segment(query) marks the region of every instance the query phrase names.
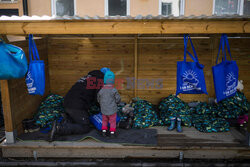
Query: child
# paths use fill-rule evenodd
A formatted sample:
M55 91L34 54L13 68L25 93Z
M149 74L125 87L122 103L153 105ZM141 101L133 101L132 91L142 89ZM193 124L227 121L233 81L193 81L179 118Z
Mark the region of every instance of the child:
M103 88L99 91L97 95L97 99L99 103L101 108L102 118L102 135L107 137L108 123L110 123L110 135L111 137L115 137L117 135L115 134L116 128L116 118L117 114L116 114L118 110L117 105L120 101L121 100L120 96L118 92L114 87L115 76L113 72L111 71L107 71L104 76L104 84Z

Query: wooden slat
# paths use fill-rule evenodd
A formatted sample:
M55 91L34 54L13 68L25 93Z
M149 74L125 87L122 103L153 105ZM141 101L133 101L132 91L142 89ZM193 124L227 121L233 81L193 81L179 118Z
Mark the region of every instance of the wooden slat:
M135 80L134 84L137 85L138 83L137 84L138 72L138 41L137 37L135 37L135 41L134 52L134 76ZM137 86L134 86L134 97L137 97Z
M8 132L13 132L15 127L14 122L15 124L14 120L14 116L12 112L12 107L14 106L10 105L14 103L11 103L9 87L9 83L8 80L1 80L1 89L2 103L3 111L5 126L5 131Z
M204 34L225 33L250 33L249 21L235 20L222 21L220 20L170 20L166 21L160 20L161 21L153 20L131 20L119 21L121 20L113 21L62 21L57 20L53 21L0 21L0 33L3 34L171 34L190 33L188 34L196 33Z

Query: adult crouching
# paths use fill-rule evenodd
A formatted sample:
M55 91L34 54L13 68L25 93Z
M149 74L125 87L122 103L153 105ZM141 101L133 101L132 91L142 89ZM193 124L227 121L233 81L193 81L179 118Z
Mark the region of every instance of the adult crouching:
M81 134L88 133L90 130L90 126L89 115L88 111L90 107L91 103L95 102L97 97L97 94L102 87L103 86L103 82L104 74L99 70L96 70L89 72L88 75L81 78L76 82L68 92L65 97L64 102L65 112L64 116L63 121L59 123L56 120L53 124L52 129L50 135L50 141L53 141L55 135L62 135Z

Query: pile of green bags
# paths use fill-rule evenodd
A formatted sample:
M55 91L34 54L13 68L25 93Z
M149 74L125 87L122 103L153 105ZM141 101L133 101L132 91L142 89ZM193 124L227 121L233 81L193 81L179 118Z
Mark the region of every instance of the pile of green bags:
M241 115L248 113L249 107L250 109L249 103L243 93L237 92L235 96L231 97L219 102L218 104L209 104L205 102L200 102L197 106L190 108L188 104L184 102L175 95L171 95L161 100L159 107L160 117L165 126L166 125L170 124L170 117L180 117L182 120L184 126L194 126L198 130L202 132L224 132L229 131L229 123L225 120L228 118L237 118Z
M133 101L131 105L134 109L134 123L133 128L145 128L153 126L160 125L161 123L161 122L158 117L157 113L156 108L153 104L145 100L139 99L141 98L135 98L131 101Z
M167 97L163 99L162 99L158 107L160 113L160 117L164 125L166 125L170 124L170 118L173 117L180 117L182 121L185 126L192 126L192 109L191 111L187 103L183 102L181 99L174 95L171 95Z
M236 92L236 95L232 97L231 97L219 102L218 105L218 115L223 118L237 118L241 115L248 113L248 111L250 107L249 105L250 105L247 99L244 94L240 92Z
M205 132L209 133L210 132L224 132L229 131L229 124L224 118L220 118L218 115L218 106L215 104L210 104L203 102L201 102L195 107L191 109L194 111L192 117L192 122L194 127L201 132Z
M193 126L198 130L201 132L207 132L205 133L216 132L228 132L230 127L228 122L223 118L214 117L209 115L202 115L194 114L192 117L193 122Z
M62 96L54 94L50 94L52 95L47 96L45 100L41 103L38 109L38 111L34 117L36 124L43 128L47 127L51 128L53 121L61 117L62 115L60 114L64 113L64 109L63 105L64 99Z

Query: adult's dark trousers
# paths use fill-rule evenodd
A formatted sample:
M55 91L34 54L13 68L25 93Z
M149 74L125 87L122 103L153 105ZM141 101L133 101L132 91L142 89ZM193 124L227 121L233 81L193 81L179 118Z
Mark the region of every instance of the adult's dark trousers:
M58 130L58 134L61 135L81 134L88 133L90 130L90 124L88 111L75 109L65 108L65 113L66 111L65 117L65 121L62 122L60 127Z

